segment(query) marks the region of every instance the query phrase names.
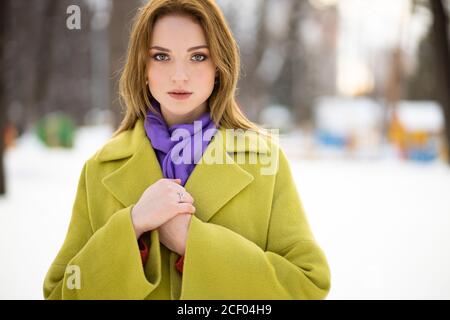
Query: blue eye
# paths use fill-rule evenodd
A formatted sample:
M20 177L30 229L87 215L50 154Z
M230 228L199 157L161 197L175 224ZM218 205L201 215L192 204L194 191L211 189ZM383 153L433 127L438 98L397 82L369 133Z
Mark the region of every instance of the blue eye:
M207 59L206 55L200 54L196 54L193 56L193 60L196 61L200 62L203 61ZM199 57L199 59L194 59L194 58L198 57L197 58Z
M168 57L166 56L168 55L164 54L158 53L159 54L155 54L153 57L154 60L159 61L166 61ZM161 58L162 57L164 58Z
M153 56L152 58L157 61L168 61L169 59L168 55L167 55L163 53L158 53L154 55ZM201 62L207 60L207 56L203 54L196 54L192 56L192 60L197 62Z

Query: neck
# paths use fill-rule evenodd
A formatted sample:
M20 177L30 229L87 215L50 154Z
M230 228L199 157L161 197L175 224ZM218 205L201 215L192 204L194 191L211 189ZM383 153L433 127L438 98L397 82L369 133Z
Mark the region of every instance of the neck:
M207 106L206 102L186 114L180 115L172 113L165 108L161 106L161 112L164 119L166 123L169 128L174 125L179 124L191 124L196 120L204 113L207 111Z

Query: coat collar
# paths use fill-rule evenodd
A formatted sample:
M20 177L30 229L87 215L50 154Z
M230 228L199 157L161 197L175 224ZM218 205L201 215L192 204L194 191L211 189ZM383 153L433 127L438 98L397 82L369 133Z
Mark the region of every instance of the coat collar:
M220 127L205 151L201 162L196 165L185 185L185 189L193 196L196 209L195 215L204 221L208 221L216 212L253 181L254 177L234 161L232 154L240 152L254 152L262 154L270 153L267 143L260 135L255 134L247 135L245 139L237 135L237 143L230 143L233 141L227 138L226 129ZM151 143L145 133L143 120L138 120L134 128L120 134L108 142L99 152L96 159L101 162L111 161L129 158L124 164L103 178L102 182L109 192L126 207L136 203L147 187L163 177L162 171ZM219 164L211 164L206 161L208 155L216 154L218 152L222 154L224 160Z

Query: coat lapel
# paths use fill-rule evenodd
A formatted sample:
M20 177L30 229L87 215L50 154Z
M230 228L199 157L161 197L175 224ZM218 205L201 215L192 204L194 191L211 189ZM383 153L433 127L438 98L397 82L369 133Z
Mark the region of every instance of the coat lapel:
M204 153L201 161L197 164L186 183L185 188L192 195L196 209L196 216L206 222L210 220L214 214L242 190L253 181L254 177L235 163L233 159L227 152L223 134L224 130L219 130L216 134ZM217 155L216 160L220 160L219 163L209 162L205 160Z
M192 195L196 209L196 216L206 222L213 218L214 214L242 190L251 183L254 177L235 162L230 154L245 151L257 151L264 152L268 149L266 144L264 148L248 149L255 148L255 144L242 145L238 148L225 139L225 129L221 128L215 135L205 151L200 162L195 167L185 185L185 189ZM117 137L119 141L114 141L113 147L106 145L98 155L100 161L108 161L121 159L129 157L125 164L103 178L102 182L110 193L127 208L138 201L144 191L151 185L163 177L162 171L153 148L145 133L142 120L138 120L132 132ZM208 157L219 154L222 163L211 163Z
M154 183L163 177L162 171L157 159L155 152L146 136L144 129L142 120L139 120L131 132L127 132L121 136L117 136L118 141L112 141L106 145L101 151L98 157L100 161L113 161L129 158L123 165L103 178L102 182L108 191L120 202L126 207L136 203L147 188Z

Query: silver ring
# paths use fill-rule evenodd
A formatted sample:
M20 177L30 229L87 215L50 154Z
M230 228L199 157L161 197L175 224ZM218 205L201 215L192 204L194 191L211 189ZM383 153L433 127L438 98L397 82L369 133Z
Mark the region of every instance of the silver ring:
M179 197L179 201L181 204L182 200L182 199L184 195L182 192L177 192L177 193Z

